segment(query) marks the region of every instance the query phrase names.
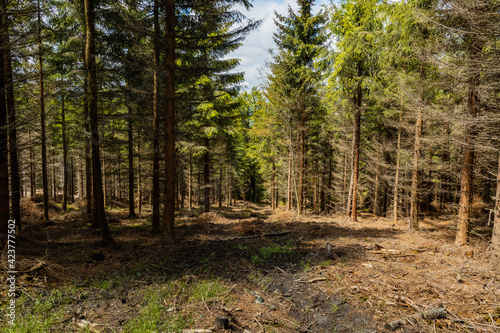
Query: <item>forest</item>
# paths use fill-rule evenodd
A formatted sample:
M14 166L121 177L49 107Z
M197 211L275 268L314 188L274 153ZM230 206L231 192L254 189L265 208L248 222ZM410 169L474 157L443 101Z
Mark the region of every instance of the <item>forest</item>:
M282 14L263 0L0 0L0 242L1 246L0 327L5 332L385 332L500 332L500 0L333 0L320 6L313 0L297 0ZM245 73L239 69L242 60L232 56L263 23L245 13L257 6L274 13L273 45L256 86L245 86Z

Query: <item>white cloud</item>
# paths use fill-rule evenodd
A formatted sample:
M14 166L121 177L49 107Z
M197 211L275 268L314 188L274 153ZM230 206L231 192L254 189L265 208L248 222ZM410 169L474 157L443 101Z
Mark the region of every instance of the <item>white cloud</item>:
M253 31L248 35L239 49L229 55L230 58L237 58L241 59L240 66L235 70L245 72L246 86L253 87L259 85L259 71L264 68L266 62L271 60L268 50L275 47L273 40L273 34L275 30L274 20L275 16L274 12L286 16L288 13L288 5L295 11L298 7L296 1L292 0L285 1L281 0L254 0L252 8L248 11L242 7L236 8L249 18L255 20L263 20L258 30ZM317 12L321 9L321 5L330 3L330 0L317 0L313 8L313 12Z

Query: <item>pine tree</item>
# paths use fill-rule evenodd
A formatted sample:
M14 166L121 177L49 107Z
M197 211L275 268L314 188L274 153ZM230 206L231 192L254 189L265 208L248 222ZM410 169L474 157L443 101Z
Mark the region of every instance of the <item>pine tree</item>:
M326 38L322 31L324 20L323 14L313 15L312 8L314 1L308 0L298 0L298 14L289 7L287 17L277 14L275 23L279 31L274 34L274 41L278 48L271 69L272 74L268 76L269 90L274 90L281 101L285 100L289 120L289 125L296 133L295 144L299 152L298 163L298 179L297 210L300 215L304 209L306 169L306 146L309 124L319 106L317 91L317 86L321 74L315 69L314 65L319 56ZM291 184L292 170L290 167L289 184ZM289 186L289 202L291 202L290 195L291 189ZM293 156L292 149L289 156ZM290 141L290 147L294 146Z

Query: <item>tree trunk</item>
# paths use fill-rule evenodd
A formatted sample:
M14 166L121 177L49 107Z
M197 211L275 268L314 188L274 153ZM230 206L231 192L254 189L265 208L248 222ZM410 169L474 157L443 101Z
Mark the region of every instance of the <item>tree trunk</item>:
M354 119L354 147L353 156L352 185L352 206L351 217L352 221L357 221L357 193L359 172L360 146L361 124L361 115L362 97L362 93L361 82L358 82L357 88L356 99L356 105Z
M142 185L141 164L141 140L140 133L138 133L137 142L137 148L138 160L137 167L138 165L137 176L138 180L137 184L138 200L138 208L139 214L142 214Z
M62 130L63 152L63 195L62 206L63 212L67 210L68 183L68 149L66 129L65 108L64 98L64 94L62 92L61 101L61 114Z
M423 88L425 75L422 63L421 67L420 78L419 104L417 107L417 116L415 124L415 134L414 155L410 199L410 211L409 232L412 233L419 230L419 222L418 218L419 204L419 197L418 193L419 185L419 161L421 154L421 141L423 121L423 112L422 108L423 100Z
M475 152L475 143L476 131L474 125L468 125L466 132L464 156L461 172L460 195L457 232L455 241L455 245L460 246L467 244L468 234L468 227L470 215L470 209L472 189L472 177L474 168ZM472 118L476 118L479 114L478 103L478 93L476 89L476 84L472 84L469 90L468 107L468 113Z
M500 274L500 151L499 156L497 178L497 182L495 202L494 211L494 225L492 239L492 250L491 257L490 261L492 269Z
M89 93L87 97L89 105L90 121L92 144L92 165L94 208L92 216L93 218L93 224L98 224L100 231L102 242L107 245L115 243L110 234L106 218L103 188L103 184L100 155L99 135L98 126L97 91L97 87L95 51L94 0L84 0L86 28L85 56L87 73L88 77Z
M175 147L175 68L175 4L174 0L166 0L166 27L165 36L166 42L165 46L166 72L166 96L165 119L165 180L166 192L164 214L164 228L165 234L168 238L173 239L174 235L175 205L176 164Z
M374 184L374 194L373 211L374 215L379 216L380 216L379 199L379 181L380 165L379 161L380 157L380 146L377 146L377 151L376 166L376 170Z
M8 116L9 144L10 162L11 206L12 212L11 216L16 222L16 226L21 229L20 200L20 194L21 196L18 159L17 130L15 103L13 84L10 41L9 34L9 27L10 23L6 14L2 19L3 26L2 27L3 31L4 53L5 80L6 98L6 104ZM6 8L6 4L5 0L2 0L2 11L4 12Z
M43 215L44 221L49 221L49 195L48 190L47 167L46 135L46 125L45 123L46 119L45 108L44 85L44 76L43 69L42 48L41 25L41 17L40 0L37 1L38 9L37 13L38 17L38 52L39 74L39 85L40 91L39 95L40 105L41 133L42 166L42 175L43 197Z
M275 179L276 169L275 160L273 156L272 161L272 165L271 184L271 209L274 210L276 209L275 198Z
M398 200L399 188L400 160L401 149L402 129L402 109L399 115L398 135L396 162L396 170L394 188L393 214L393 221L397 223L398 215L398 207L399 203Z
M218 189L218 204L220 210L222 207L223 195L222 191L223 175L223 164L221 161L220 168L219 180Z
M52 148L52 185L52 193L54 202L58 201L57 200L57 184L56 161L56 157L55 150L56 149Z
M152 194L151 192L152 200L152 227L153 233L157 233L160 229L160 188L159 190L160 176L159 164L160 154L159 140L160 134L160 119L159 114L160 110L159 97L159 78L160 56L160 49L159 45L160 41L158 0L154 0L154 36L153 40L154 46L153 82L153 151L152 162L153 166L152 177Z
M210 173L210 167L209 142L208 138L205 138L205 145L206 149L203 156L203 162L204 170L203 168L204 190L204 212L209 212L210 210L210 183L209 179Z
M92 187L92 168L91 149L90 124L89 120L88 85L88 75L86 74L84 76L84 96L85 96L83 104L84 110L84 117L85 139L85 162L86 200L86 210L87 218L91 219L92 215L93 200ZM86 61L84 58L84 65L85 73L88 72L86 66Z
M302 110L301 115L301 120L299 132L300 133L299 138L299 151L300 155L299 160L299 191L297 207L297 211L300 216L303 212L304 207L305 177L305 161L306 157L305 150L305 110Z
M7 121L7 109L5 97L5 83L4 60L4 49L0 47L0 202L3 204L0 204L0 245L4 245L8 237L10 212L9 205L9 181L8 158L8 144ZM0 45L4 45L4 34L2 30L0 34ZM4 25L5 16L1 12L0 19L0 26ZM4 5L2 9L5 10Z
M134 165L133 142L133 128L132 111L130 106L128 109L128 174L129 182L128 186L129 214L130 218L136 217L135 208L135 198Z
M34 152L34 148L31 136L31 132L29 128L28 129L28 134L29 148L30 158L29 156L30 162L30 196L33 197L36 193L36 178L35 169Z
M189 161L188 180L188 194L189 210L191 210L193 205L193 173L192 156L192 152L190 147L189 152Z
M290 142L289 152L288 169L288 174L287 193L287 210L291 210L293 208L292 199L292 170L293 152L292 147Z
M71 179L70 186L70 197L71 203L74 203L75 191L75 186L74 181L75 177L74 158L75 157L71 156L71 165L70 169L71 173L70 181Z

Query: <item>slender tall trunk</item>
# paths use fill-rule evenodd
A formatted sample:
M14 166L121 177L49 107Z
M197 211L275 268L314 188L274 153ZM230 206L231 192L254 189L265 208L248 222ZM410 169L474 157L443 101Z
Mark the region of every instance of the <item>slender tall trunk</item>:
M42 167L42 175L43 197L43 215L44 221L49 221L49 198L48 189L47 166L46 136L46 120L45 107L44 84L43 59L42 56L42 38L41 31L42 33L41 22L41 15L40 0L37 1L38 7L37 13L38 17L38 54L39 76L39 87L40 91L39 95L40 105L41 134Z
M209 212L210 210L210 165L209 142L208 138L205 138L205 144L206 150L204 153L203 160L203 164L204 168L203 168L204 190L204 212Z
M86 43L85 56L88 79L88 85L89 91L88 98L90 118L90 123L92 142L92 165L93 187L95 213L92 214L93 222L99 225L101 237L103 244L114 244L113 238L111 237L105 213L102 172L101 168L99 134L98 125L97 92L97 86L95 52L95 37L94 0L84 0L86 28Z
M297 211L299 215L303 213L304 205L305 180L305 161L306 157L305 150L305 111L303 105L303 109L301 113L301 119L299 133L299 155L300 153L299 160L299 191L297 207Z
M219 177L218 192L218 203L219 209L222 208L222 201L223 195L222 191L223 175L223 164L221 160L220 169Z
M154 28L153 46L154 50L153 79L153 145L152 168L153 166L152 175L152 193L151 191L152 199L152 229L155 234L160 230L160 190L159 186L160 180L160 172L159 165L160 153L159 140L160 132L159 134L160 127L159 106L160 108L159 99L159 77L160 55L160 44L159 17L158 0L154 0L154 22L153 20Z
M499 156L497 178L497 182L495 202L494 211L494 224L492 240L492 249L490 263L494 271L500 273L500 151Z
M192 152L190 147L189 152L189 161L188 180L188 194L189 210L191 210L193 205L192 206L193 202L193 173L192 156Z
M342 202L343 206L344 214L348 215L349 213L349 207L348 203L349 199L348 198L347 179L348 159L348 155L346 150L344 153L344 161L343 166L344 164L343 173L343 186L342 195L343 197ZM331 186L330 188L329 186L330 190L331 192Z
M288 167L288 174L287 193L287 210L291 210L293 205L292 202L292 170L293 152L292 147L290 142L289 152Z
M362 95L362 91L361 82L358 82L356 96L356 103L354 119L354 149L353 153L352 188L352 206L351 217L352 221L357 221L357 193L359 172L360 146L361 124L361 117Z
M397 223L398 215L398 202L399 188L400 160L401 147L402 129L402 113L403 111L401 110L399 117L398 134L396 162L396 170L394 188L393 214L393 221Z
M137 144L138 163L137 164L138 168L137 173L138 182L137 180L138 203L138 208L139 214L142 214L142 183L141 164L142 160L141 155L141 142L140 133L138 133Z
M12 218L16 221L16 225L21 229L20 200L21 193L20 186L20 180L18 160L17 133L16 115L14 93L12 69L11 53L9 33L9 19L6 14L2 19L2 23L4 48L6 100L7 112L8 112L9 134L10 171L11 175L10 181L11 187L11 200ZM4 13L6 8L6 0L2 0L2 13Z
M232 184L231 179L232 181L231 172L231 168L229 162L227 165L227 207L230 207L231 205L232 188Z
M166 62L166 97L165 120L165 181L166 189L164 221L164 226L165 234L170 240L174 238L175 203L176 165L175 142L176 138L175 127L175 26L176 22L175 15L175 4L174 0L166 0L166 29L165 33L166 45L166 52L165 56Z
M7 240L10 214L9 203L9 181L8 158L8 144L7 121L7 109L5 95L5 82L4 59L4 48L0 48L0 202L3 204L0 204L0 245L4 245ZM0 13L0 26L4 26L4 17L3 13ZM4 45L4 32L0 33L0 45ZM1 8L3 12L6 8Z
M63 195L62 208L65 212L67 208L68 184L68 148L67 141L66 124L65 111L64 94L61 97L61 114L62 130L63 152Z
M88 82L88 78L86 66L86 59L84 62L85 71L84 78L84 100L83 104L84 110L84 117L85 139L85 177L86 185L85 183L86 191L86 210L87 218L91 219L92 215L93 200L92 187L92 168L91 149L90 124L89 119ZM98 227L96 224L94 227Z
M70 182L70 202L73 203L74 203L75 191L75 181L74 183L75 177L74 158L75 157L71 156L70 171L71 171Z
M379 181L380 175L379 177L380 169L380 165L379 161L380 157L380 146L378 146L377 149L377 158L375 164L376 162L376 171L374 183L374 199L373 211L374 215L380 216L379 199Z
M460 197L459 206L457 235L456 233L455 245L460 246L467 244L468 234L468 227L470 215L470 207L472 195L472 177L474 168L475 152L475 139L477 134L476 132L475 125L468 123L466 131L465 145L463 163L461 170ZM477 88L476 90L478 78L475 78L469 89L468 106L468 110L469 116L473 119L479 115L478 102L479 100Z
M28 134L29 150L30 170L30 196L33 197L36 193L36 177L35 171L34 150L34 146L32 141L31 132L31 131L28 127Z
M272 210L276 209L275 194L275 188L276 168L275 159L273 156L272 161L272 165L271 184L271 208Z
M419 230L419 221L418 219L419 203L418 186L419 188L419 161L421 154L421 141L423 121L424 85L425 76L424 65L421 64L420 76L419 99L416 118L415 127L414 163L413 166L411 187L410 200L410 217L409 232L412 233Z
M56 166L56 157L55 150L56 149L52 148L52 191L53 199L55 203L57 200L57 184L56 179L57 181Z
M128 109L128 174L129 182L128 187L129 211L129 217L136 217L135 208L135 197L134 166L133 141L133 128L132 111L130 106Z

